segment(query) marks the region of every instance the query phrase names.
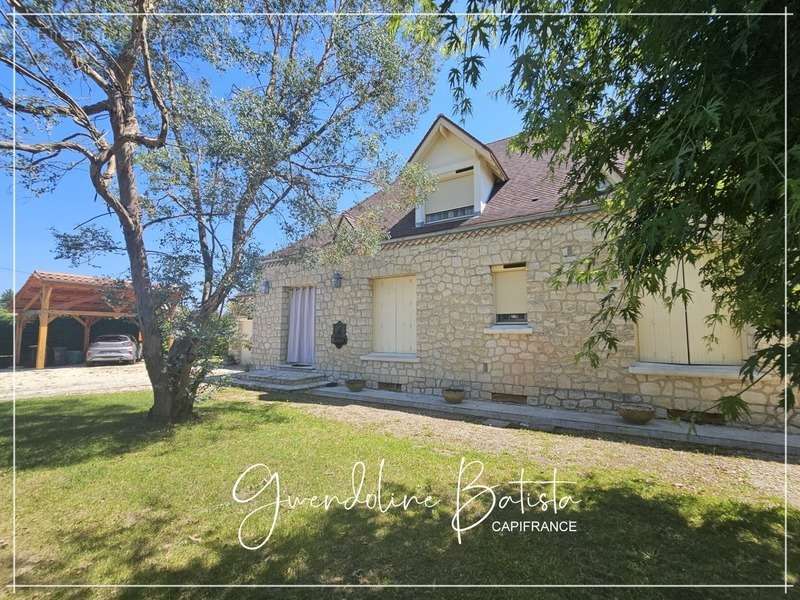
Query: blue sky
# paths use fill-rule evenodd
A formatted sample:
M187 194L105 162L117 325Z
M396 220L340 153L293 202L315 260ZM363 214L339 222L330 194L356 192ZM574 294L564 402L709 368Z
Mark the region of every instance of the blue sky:
M53 254L54 242L50 229L68 230L105 210L103 202L94 199L94 191L84 170L79 170L66 176L54 193L35 197L18 181L16 203L16 266L12 268L12 210L11 177L0 173L0 188L4 197L0 219L0 290L13 287L12 275L16 274L16 290L20 287L32 271L39 270L118 276L127 276L128 263L126 256L111 256L96 260L96 268L85 264L74 269L68 261L55 259ZM512 135L520 129L520 117L505 101L492 98L491 92L499 87L508 73L508 56L501 50L493 52L488 60L480 88L472 92L474 109L463 125L477 138L487 142ZM404 158L408 157L437 114L442 113L453 118L452 99L447 81L447 64L439 74L428 111L421 115L413 132L391 142L385 149ZM285 241L282 233L275 223L264 223L257 233L258 242L267 251L281 246ZM346 208L364 196L367 192L342 199L341 208ZM114 229L112 216L98 220Z

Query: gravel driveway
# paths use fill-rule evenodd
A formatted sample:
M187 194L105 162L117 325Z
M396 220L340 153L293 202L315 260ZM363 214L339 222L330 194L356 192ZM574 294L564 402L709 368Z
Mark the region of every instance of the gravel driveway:
M132 365L107 365L88 367L82 365L46 368L41 370L23 368L16 370L16 399L47 396L151 389L150 383L146 372L144 362ZM12 370L3 368L0 372L0 402L12 400ZM218 369L213 374L220 375L235 372L230 369Z

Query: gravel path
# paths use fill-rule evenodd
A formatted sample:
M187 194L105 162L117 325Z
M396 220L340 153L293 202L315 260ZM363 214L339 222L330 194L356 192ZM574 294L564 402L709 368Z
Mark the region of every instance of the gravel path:
M38 370L28 368L18 369L15 378L17 399L58 395L69 395L93 393L146 390L150 389L150 382L146 372L144 362L131 365L106 365L87 367L82 365L55 367ZM12 400L12 380L13 374L10 369L2 369L0 373L0 402ZM214 372L215 375L231 373L235 371L228 369L220 369Z

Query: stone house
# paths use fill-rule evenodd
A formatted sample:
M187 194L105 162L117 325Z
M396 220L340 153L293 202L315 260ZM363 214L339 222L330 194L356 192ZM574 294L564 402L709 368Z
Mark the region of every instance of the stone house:
M464 386L471 399L607 412L623 402L647 402L657 407L659 415L710 409L722 395L739 391L738 369L749 351L747 336L718 325L715 333L720 342L710 349L703 338L708 332L703 318L711 311L708 294L698 286L696 269L685 264L679 273L693 293L693 302L670 311L653 299L647 299L640 324L621 324L619 349L596 368L574 359L587 335L602 292L589 286L569 286L556 290L547 281L557 266L584 254L593 245L591 223L597 216L592 207L565 213L557 209L564 171L549 172L548 162L509 152L506 139L483 144L444 116L438 116L409 160L422 162L440 181L429 200L408 213L388 219L389 238L374 257L355 257L336 267L308 268L285 252L266 259L255 304L252 361L258 367L305 363L334 378L364 377L368 387L436 395L452 384ZM783 414L776 406L781 394L780 380L766 379L744 394L753 414L745 425L782 430ZM346 326L346 344L332 344L333 325L340 322ZM364 202L380 202L380 193Z

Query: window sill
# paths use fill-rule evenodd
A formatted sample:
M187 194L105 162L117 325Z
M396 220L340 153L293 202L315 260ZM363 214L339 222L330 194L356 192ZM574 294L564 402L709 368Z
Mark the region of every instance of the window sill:
M493 335L504 334L508 334L525 335L532 334L534 331L533 327L529 324L525 323L516 323L514 324L494 324L484 329L484 333Z
M408 353L389 353L374 352L359 357L363 361L401 362L404 363L418 363L419 360L416 354Z
M628 367L628 371L633 374L642 375L659 375L679 377L704 377L737 380L740 378L739 372L741 367L737 365L694 365L663 363L639 362L635 362Z

